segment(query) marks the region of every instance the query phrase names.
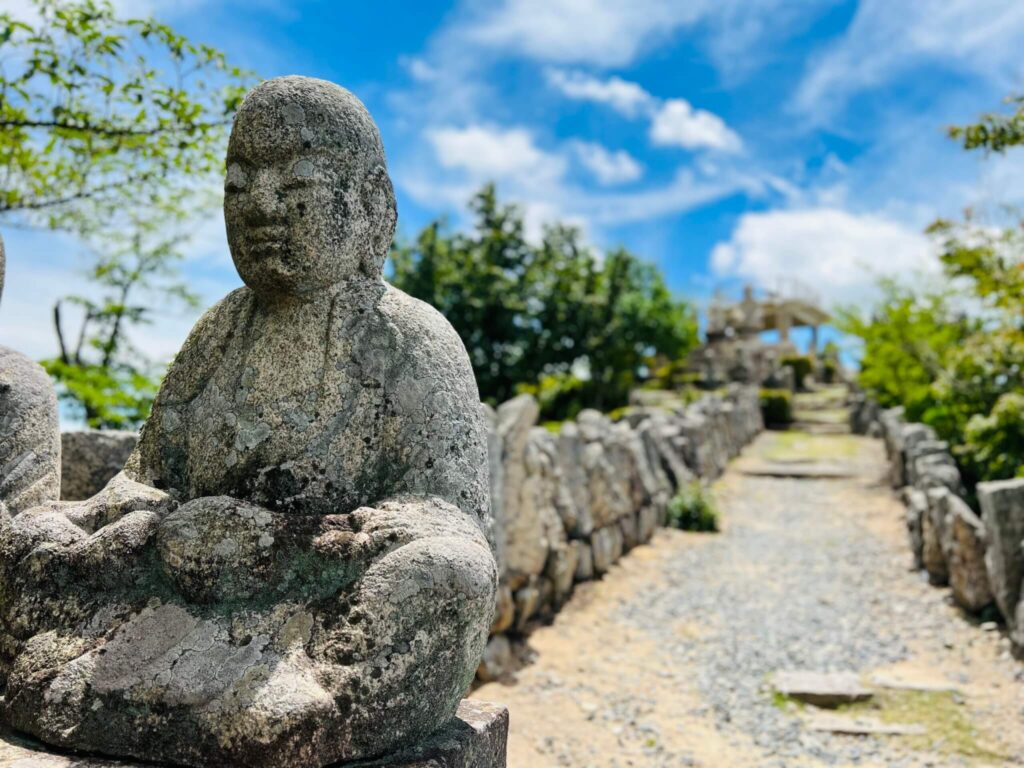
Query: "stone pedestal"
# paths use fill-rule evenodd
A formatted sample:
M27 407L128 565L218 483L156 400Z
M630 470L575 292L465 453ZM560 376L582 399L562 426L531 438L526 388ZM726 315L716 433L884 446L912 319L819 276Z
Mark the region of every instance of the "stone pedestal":
M403 753L374 761L344 764L344 768L506 768L506 748L509 717L507 707L482 701L466 699L460 705L456 718L427 741ZM146 764L99 758L92 758L54 752L44 745L4 729L0 731L0 768L145 768Z

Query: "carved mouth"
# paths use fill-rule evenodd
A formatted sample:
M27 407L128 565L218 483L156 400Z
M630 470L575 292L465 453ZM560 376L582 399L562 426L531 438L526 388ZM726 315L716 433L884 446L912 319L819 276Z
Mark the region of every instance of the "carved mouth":
M248 235L250 242L261 247L272 246L283 246L287 239L287 232L285 226L273 225L271 226L262 226L251 229Z

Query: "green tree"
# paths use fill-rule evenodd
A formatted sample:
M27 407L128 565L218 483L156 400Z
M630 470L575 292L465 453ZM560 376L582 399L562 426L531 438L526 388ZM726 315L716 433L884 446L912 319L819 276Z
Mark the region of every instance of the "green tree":
M233 112L243 96L248 74L228 64L221 52L208 46L193 44L167 26L151 19L118 18L110 4L101 0L32 0L30 6L39 18L31 23L0 12L0 129L0 171L3 175L0 219L88 233L108 228L108 216L153 200L174 199L179 189L194 187L223 164L222 144Z
M922 293L890 283L883 285L883 298L869 319L850 309L842 314L842 328L865 342L859 382L886 406L903 405L909 419L930 423L950 443L968 482L1009 477L1024 472L1024 370L1020 364L1024 356L1024 226L1015 212L1005 210L998 225L980 221L969 209L962 221L938 220L928 228L949 285L941 293ZM1024 143L1024 97L1014 97L1015 111L1009 115L986 114L977 123L951 128L950 135L962 141L965 148L1001 152Z
M156 308L166 309L176 305L190 309L198 306L198 298L181 278L177 267L183 256L181 248L185 238L178 226L189 217L189 210L177 204L161 209L158 217L153 210L131 215L121 229L104 237L99 245L103 250L96 256L86 277L98 290L99 300L80 295L67 296L54 306L54 323L59 349L58 356L41 362L58 384L59 396L92 428L136 428L147 418L156 391L157 367L130 342L129 328L152 323ZM67 320L63 311L68 304L79 308L81 317L76 334L66 333Z
M411 242L394 245L392 282L407 292L436 306L456 328L468 349L484 399L495 404L526 390L537 394L547 418L567 418L583 407L613 408L625 403L628 392L656 356L675 360L696 343L696 322L691 308L673 298L658 270L621 248L599 257L585 245L578 229L560 223L548 227L536 247L527 241L519 208L499 202L492 184L479 191L470 204L476 219L472 232L450 234L441 221L430 224Z
M0 167L0 223L65 230L80 238L91 258L84 274L95 290L63 298L53 310L60 355L43 363L57 382L61 397L79 411L91 426L136 426L146 417L156 386L157 367L129 343L129 329L151 321L153 304L193 307L197 301L177 276L187 227L209 202L211 190L219 181L230 120L250 80L249 74L228 64L220 50L193 43L154 19L121 18L106 0L30 0L33 22L0 12ZM66 335L65 307L77 304L83 315L77 333Z
M1016 105L1014 111L1008 115L991 113L982 115L978 122L962 126L953 126L948 130L951 136L962 141L964 148L970 150L980 148L1001 153L1010 147L1024 144L1024 96L1012 96L1006 100L1011 104Z

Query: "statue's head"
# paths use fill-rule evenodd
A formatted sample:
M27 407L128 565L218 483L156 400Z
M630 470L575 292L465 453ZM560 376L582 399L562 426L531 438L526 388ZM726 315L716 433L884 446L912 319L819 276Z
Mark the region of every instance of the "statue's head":
M234 263L244 282L257 293L269 295L302 295L358 274L380 278L396 224L395 199L378 130L365 106L350 92L328 81L290 75L266 81L250 91L237 112L229 141L224 206L228 240Z

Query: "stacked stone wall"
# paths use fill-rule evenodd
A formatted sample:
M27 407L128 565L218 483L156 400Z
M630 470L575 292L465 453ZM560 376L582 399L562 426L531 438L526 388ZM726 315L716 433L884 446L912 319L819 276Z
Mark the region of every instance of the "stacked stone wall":
M851 414L851 424L857 432L878 434L884 440L890 464L889 480L905 499L908 539L915 565L925 571L932 585L950 587L954 601L968 613L990 615L997 611L1003 618L1016 656L1024 655L1024 601L1021 594L1024 577L1024 478L979 483L976 488L977 511L971 505L957 464L947 445L928 425L906 422L901 408L881 410L866 401L861 415Z
M650 540L657 527L665 524L669 502L679 488L696 479L711 480L718 476L732 458L763 429L757 388L734 386L722 393L710 394L689 405L632 408L621 420L615 422L597 411L586 410L554 432L538 425L539 410L535 399L523 394L490 411L492 504L495 514L495 538L501 577L492 632L478 675L485 681L503 674L513 662L511 637L523 633L534 620L555 614L570 597L576 584L606 575L617 561L632 548Z

